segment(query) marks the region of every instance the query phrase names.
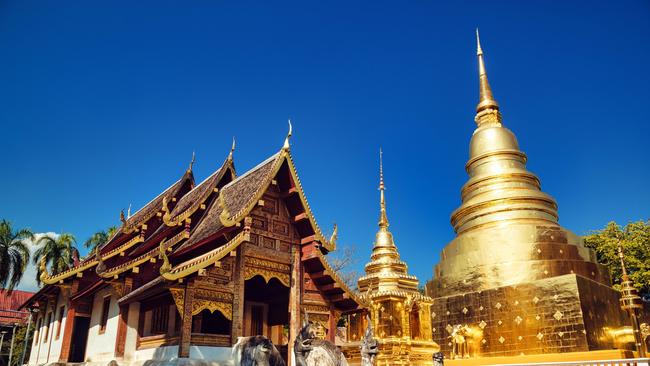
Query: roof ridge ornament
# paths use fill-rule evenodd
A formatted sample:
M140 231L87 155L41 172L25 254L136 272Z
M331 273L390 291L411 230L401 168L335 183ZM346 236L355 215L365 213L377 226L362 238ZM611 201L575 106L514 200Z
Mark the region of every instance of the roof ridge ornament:
M290 147L289 141L292 135L292 126L291 119L288 119L288 127L289 127L287 135L284 142L283 149L288 150Z
M233 136L232 141L232 145L228 156L228 160L232 160L233 158L233 154L235 150L236 146L236 143L235 136Z
M477 113L475 119L476 123L480 126L485 125L496 125L500 126L501 122L501 115L499 111L499 105L494 98L488 79L480 40L479 29L476 27L477 56L478 60L479 82L479 102L476 108Z
M131 218L131 211L132 203L129 203L129 205L127 211L127 219Z
M192 158L189 164L189 166L187 170L187 174L188 173L192 172L193 166L195 162L195 151L193 151L192 154Z

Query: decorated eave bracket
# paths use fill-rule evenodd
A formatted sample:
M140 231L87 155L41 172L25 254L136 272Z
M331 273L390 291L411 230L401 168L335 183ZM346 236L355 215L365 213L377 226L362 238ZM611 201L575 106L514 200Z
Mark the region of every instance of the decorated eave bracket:
M247 218L245 228L227 243L200 256L182 263L176 266L172 266L166 253L167 249L163 241L158 249L159 257L163 262L160 268L160 273L161 277L168 281L181 281L184 277L204 269L212 265L217 265L220 260L238 247L242 243L250 240L250 227L252 220Z
M116 256L123 256L128 249L139 243L144 242L145 236L146 225L143 225L143 228L139 234L120 246L109 251L103 254L99 254L99 247L96 251L95 258L82 263L78 266L57 274L50 275L47 270L47 266L45 262L41 261L40 266L40 279L42 283L48 285L62 283L66 279L75 276L81 279L84 271L96 266L101 267L106 260Z

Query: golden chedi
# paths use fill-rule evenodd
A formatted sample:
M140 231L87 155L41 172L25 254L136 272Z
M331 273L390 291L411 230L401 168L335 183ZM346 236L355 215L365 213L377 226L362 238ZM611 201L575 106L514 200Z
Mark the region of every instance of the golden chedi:
M624 318L618 307L618 293L611 288L607 270L596 262L595 252L583 245L581 238L558 225L557 201L541 190L539 177L526 169L527 157L520 149L515 135L503 125L499 105L494 98L489 84L477 30L477 50L480 85L480 98L475 119L477 126L470 141L469 160L465 166L470 178L461 190L462 205L451 214L451 221L457 236L442 250L440 262L435 266L433 279L427 283L427 295L435 299L432 311L433 339L438 342L447 357L503 356L613 349L616 342L604 330L624 325Z
M375 336L379 343L378 365L432 365L432 355L439 350L439 346L432 341L431 322L430 316L432 299L421 294L418 290L419 281L416 277L409 275L407 265L401 260L390 229L386 210L385 191L380 150L380 211L379 226L371 256L371 261L365 265L366 275L358 279L358 287L364 306L370 314ZM350 340L359 339L358 335L363 334L365 317L350 316L351 324L350 329L357 330Z

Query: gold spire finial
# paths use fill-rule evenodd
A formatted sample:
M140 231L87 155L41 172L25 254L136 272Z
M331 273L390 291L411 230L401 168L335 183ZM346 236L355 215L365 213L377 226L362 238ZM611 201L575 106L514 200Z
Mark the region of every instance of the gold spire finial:
M232 139L232 144L231 149L229 153L228 158L230 160L232 160L234 151L235 151L236 145L236 141L234 135Z
M195 163L195 151L193 151L192 156L192 158L189 164L189 166L187 172L191 172L193 168L193 164Z
M379 151L380 173L380 182L379 186L380 194L380 212L379 227L382 229L387 229L389 225L386 212L385 195L384 193L385 189L383 174L383 152L381 147Z
M289 149L290 145L289 144L289 139L291 138L292 134L292 126L291 121L292 120L288 119L288 124L289 128L288 133L286 137L284 142L283 149Z
M617 245L618 255L621 263L622 269L622 277L623 281L627 281L629 280L625 265L623 249L622 248L621 239L616 239L618 240Z
M483 51L481 47L480 40L479 31L477 27L476 31L477 47L477 52L479 72L480 92L479 99L479 103L477 106L477 113L487 109L499 110L499 106L493 96L491 88L488 81L487 74L484 62L483 55Z

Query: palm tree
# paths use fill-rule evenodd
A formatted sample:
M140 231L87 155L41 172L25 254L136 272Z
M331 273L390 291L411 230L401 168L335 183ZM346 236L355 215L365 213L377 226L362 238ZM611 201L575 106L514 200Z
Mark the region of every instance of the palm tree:
M111 226L106 230L102 230L95 233L88 239L84 242L84 246L89 249L89 253L92 253L96 248L101 247L105 244L110 240L117 230L117 226Z
M10 293L20 281L22 277L30 258L30 253L27 241L33 240L34 236L30 229L26 229L14 230L10 222L3 219L0 223L0 289L7 289Z
M39 238L36 243L38 247L33 256L33 260L34 264L38 264L44 259L45 265L50 267L49 271L50 275L58 274L68 269L73 266L75 257L78 257L79 253L76 247L76 239L72 234L64 233L56 237L48 235ZM41 268L38 265L37 274L37 283L40 283Z

